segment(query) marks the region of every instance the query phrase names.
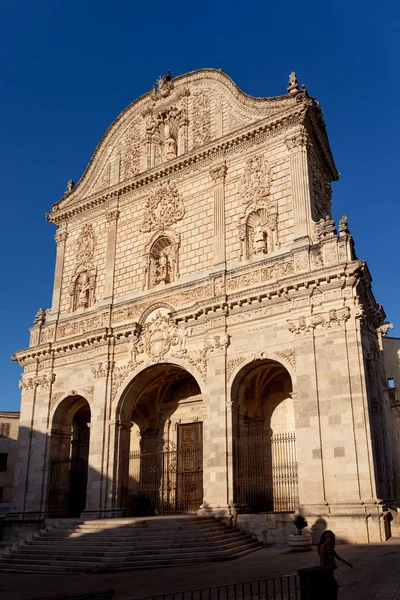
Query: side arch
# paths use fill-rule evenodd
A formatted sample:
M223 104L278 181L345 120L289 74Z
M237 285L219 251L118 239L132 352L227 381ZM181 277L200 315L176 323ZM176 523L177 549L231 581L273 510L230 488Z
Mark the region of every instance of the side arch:
M112 404L112 413L115 420L126 422L127 420L123 408L126 397L132 390L132 385L137 379L138 385L138 390L139 394L145 386L145 382L140 382L140 376L148 370L155 366L165 364L179 367L186 371L194 378L200 389L204 400L206 397L206 384L205 380L200 372L185 360L175 357L162 356L162 360L149 360L142 363L135 369L129 373L125 379L121 383L117 391Z

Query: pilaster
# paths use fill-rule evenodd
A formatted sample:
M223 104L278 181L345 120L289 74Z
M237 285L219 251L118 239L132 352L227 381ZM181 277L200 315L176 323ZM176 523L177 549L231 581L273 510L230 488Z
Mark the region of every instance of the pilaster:
M224 263L226 259L225 224L225 179L227 171L226 163L224 163L215 167L210 170L210 175L214 184L214 264Z
M54 319L58 315L60 308L62 281L66 241L69 233L65 230L58 230L55 235L55 239L57 246L55 271L53 292L51 314Z
M297 132L286 138L285 142L290 154L290 165L292 188L293 216L294 224L294 241L310 237L311 219L311 201L308 162L308 152L309 138L307 133L303 128Z
M107 234L107 249L105 271L104 297L104 301L111 303L113 301L114 285L115 258L116 252L116 247L117 225L120 210L114 209L106 214L108 227Z

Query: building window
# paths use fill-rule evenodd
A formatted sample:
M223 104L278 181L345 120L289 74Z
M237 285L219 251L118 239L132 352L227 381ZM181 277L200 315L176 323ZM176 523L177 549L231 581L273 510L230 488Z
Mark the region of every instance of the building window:
M4 501L3 500L4 494L4 488L2 487L0 487L0 502Z
M6 423L2 422L0 424L0 437L10 437L10 423Z
M0 453L0 472L2 471L6 471L7 469L7 467L8 453Z
M394 378L389 378L388 381L388 387L392 389L395 388Z

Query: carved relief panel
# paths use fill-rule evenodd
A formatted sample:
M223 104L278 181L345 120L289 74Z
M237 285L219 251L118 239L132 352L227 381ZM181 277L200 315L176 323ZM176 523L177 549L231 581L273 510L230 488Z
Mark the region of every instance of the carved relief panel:
M86 224L81 230L75 245L75 267L70 285L70 312L88 308L95 304L95 288L97 271L93 261L95 246L95 235L91 224Z
M263 155L254 155L246 160L244 172L241 179L238 192L245 210L239 220L239 235L241 243L241 259L247 259L255 256L274 252L278 247L278 205L270 202L270 192L272 181L272 169L267 165Z
M160 106L152 108L147 114L146 124L148 169L169 161L183 154L187 151L187 127L188 125L186 96L169 106Z
M332 189L329 181L320 168L315 158L311 152L309 158L310 187L311 195L311 205L312 217L314 221L319 221L320 219L324 219L328 216L331 216L331 203Z

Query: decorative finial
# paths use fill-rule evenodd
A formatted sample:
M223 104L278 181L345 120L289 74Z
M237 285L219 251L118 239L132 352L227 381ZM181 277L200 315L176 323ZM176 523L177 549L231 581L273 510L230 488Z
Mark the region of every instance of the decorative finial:
M74 189L75 185L75 183L72 179L68 181L66 191L65 193L69 193L70 192Z
M36 314L34 320L34 325L41 325L45 323L46 315L46 313L44 309L42 308L40 308L38 312Z
M299 90L299 85L297 76L295 72L292 72L289 76L289 86L287 90L289 94L294 94L298 92Z
M172 78L172 74L170 68L165 75L159 76L154 85L153 84L153 89L152 96L155 101L161 98L168 96L173 88Z
M342 236L348 234L349 234L349 229L347 220L347 216L345 213L341 218L339 222L339 235Z

